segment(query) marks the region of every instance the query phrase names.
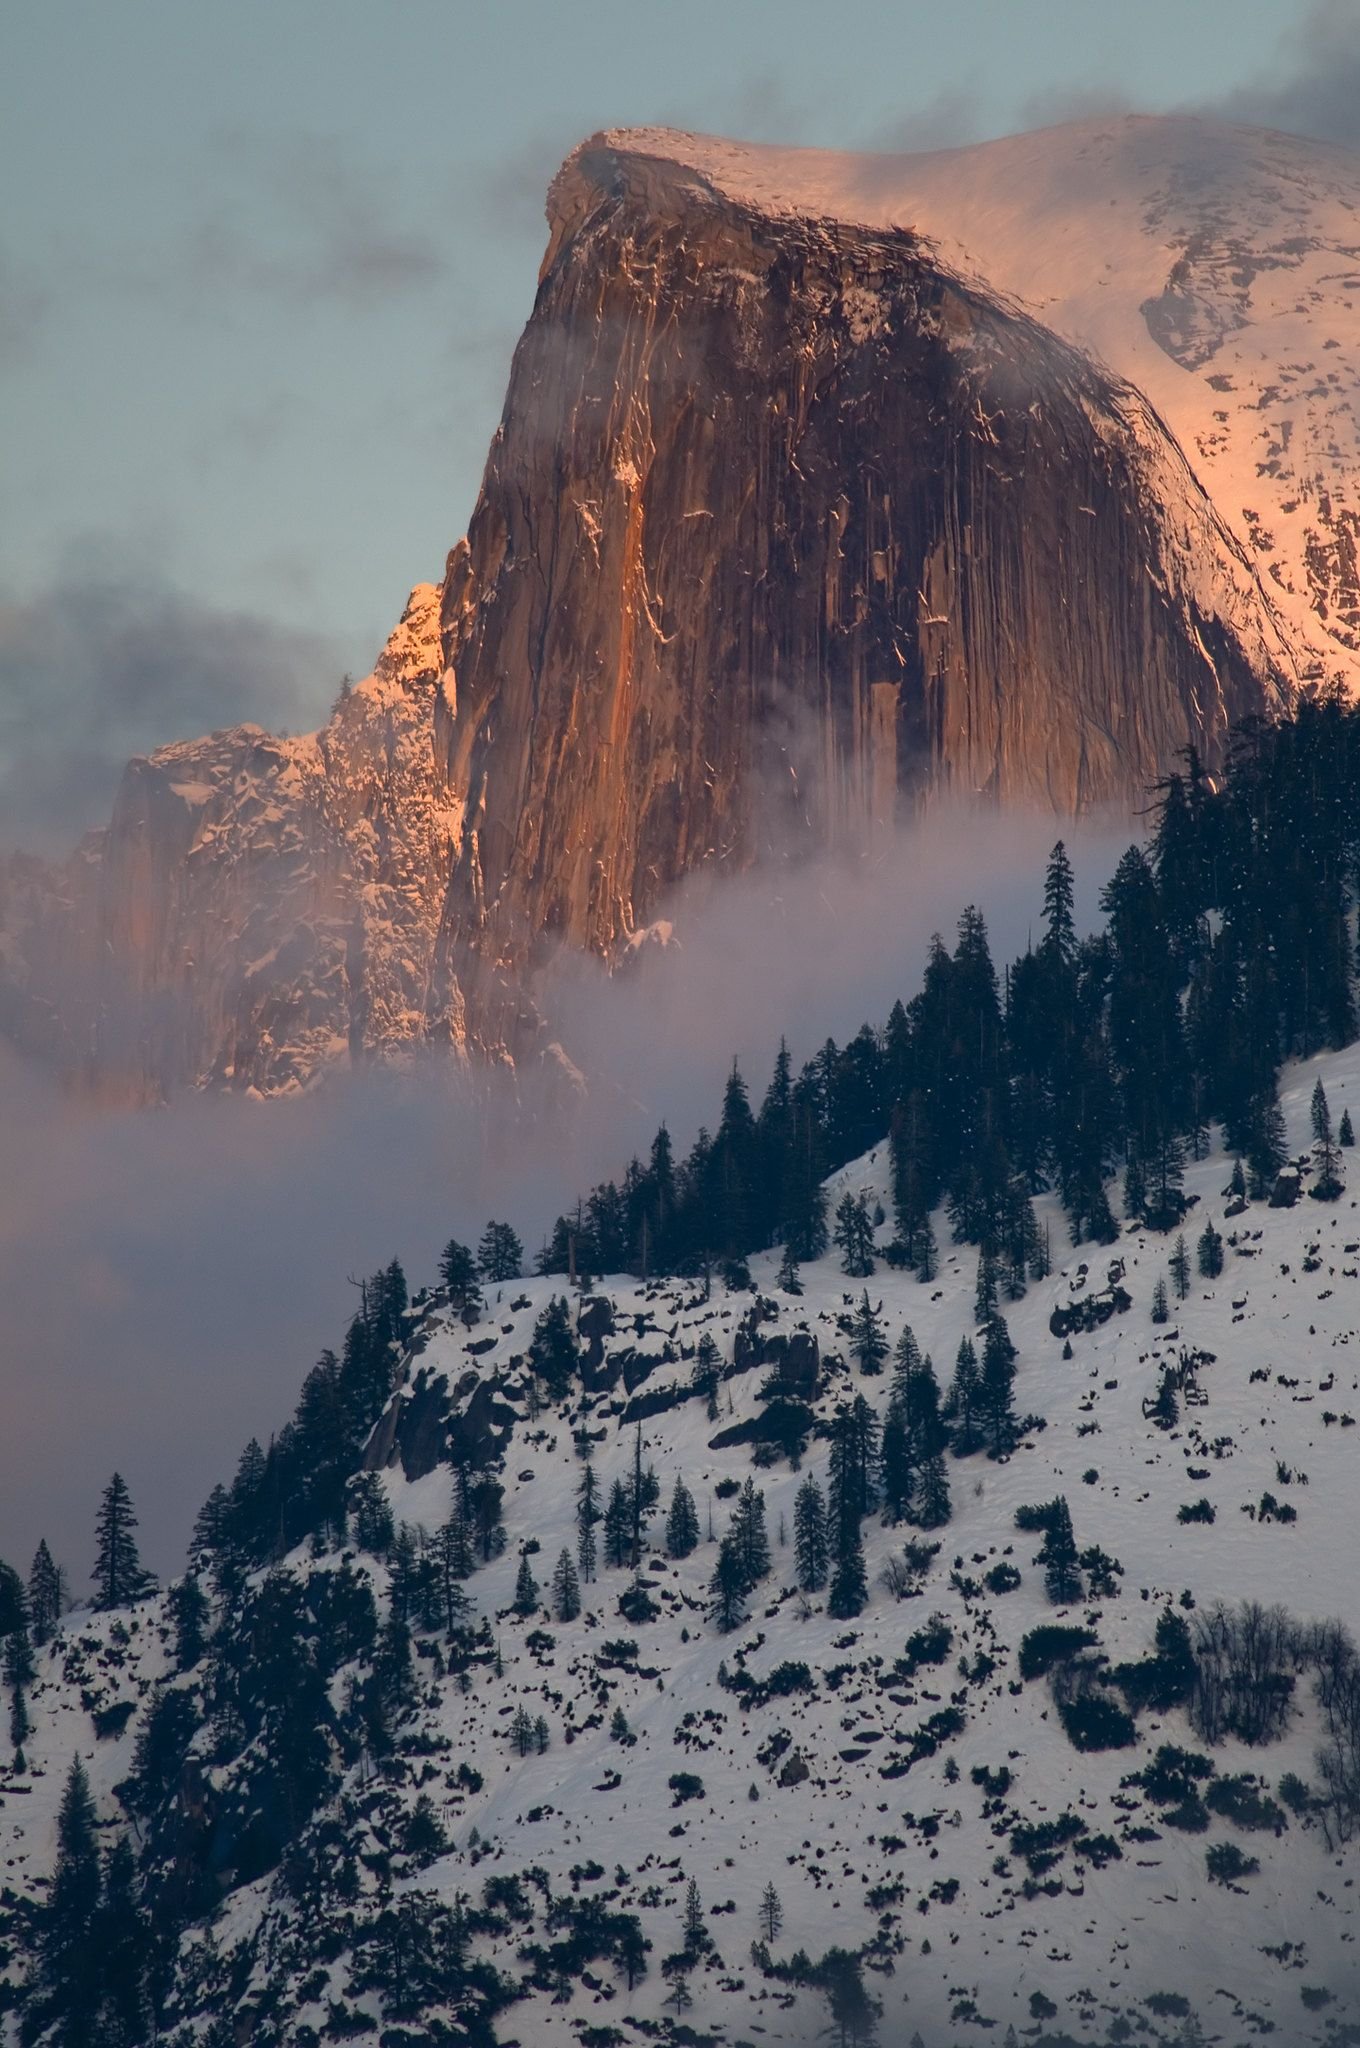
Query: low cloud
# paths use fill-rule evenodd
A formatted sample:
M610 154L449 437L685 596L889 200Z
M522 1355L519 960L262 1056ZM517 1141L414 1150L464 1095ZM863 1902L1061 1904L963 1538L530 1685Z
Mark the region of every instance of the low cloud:
M1281 36L1279 58L1269 73L1220 99L1207 109L1224 118L1352 146L1360 143L1360 0L1318 0L1298 23Z
M950 936L961 908L976 899L987 912L998 964L1022 947L1039 920L1043 861L1058 829L1053 818L941 813L864 861L833 860L682 889L667 908L677 943L644 949L633 970L610 978L596 962L564 958L544 994L555 1032L589 1084L564 1103L556 1059L508 1082L430 1059L412 1072L338 1076L306 1098L265 1104L183 1097L165 1111L91 1114L74 1106L11 1054L0 1052L0 1124L19 1170L0 1177L0 1297L6 1308L0 1364L0 1555L25 1564L43 1535L84 1582L96 1496L115 1466L133 1487L147 1555L162 1572L177 1568L195 1511L253 1433L265 1441L291 1411L303 1376L323 1345L337 1345L356 1298L346 1281L400 1255L413 1286L429 1282L448 1236L476 1239L489 1215L511 1219L531 1250L574 1197L645 1151L662 1119L684 1151L702 1120L712 1125L734 1055L758 1102L783 1032L799 1062L916 990L933 928ZM1129 828L1115 821L1070 832L1087 921Z
M75 549L49 587L25 596L0 593L0 846L63 853L81 831L105 821L125 760L162 744L244 722L305 731L323 715L341 680L338 653L323 636L208 604L165 585L98 546Z

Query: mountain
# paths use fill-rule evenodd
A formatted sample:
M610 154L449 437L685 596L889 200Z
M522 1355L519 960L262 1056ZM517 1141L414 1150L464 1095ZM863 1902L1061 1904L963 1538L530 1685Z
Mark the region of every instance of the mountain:
M110 825L58 871L11 860L0 911L0 1022L94 1086L155 1099L184 1084L275 1091L305 1084L335 1058L389 1057L423 1044L520 1059L545 1037L535 986L542 963L562 943L614 957L682 877L832 848L858 855L922 806L948 797L1073 811L1134 802L1187 743L1216 766L1233 723L1285 707L1302 682L1355 684L1359 626L1356 380L1360 167L1344 150L1199 120L1126 118L917 157L858 157L766 149L660 131L611 132L581 145L552 185L548 249L475 512L437 590L422 585L380 665L317 736L281 742L246 728L132 763Z
M809 1473L825 1482L836 1411L859 1395L882 1420L891 1379L851 1364L849 1318L866 1286L894 1345L908 1323L944 1381L975 1323L976 1253L953 1248L932 1283L886 1265L852 1282L834 1256L803 1265L801 1295L780 1288L774 1253L751 1260L751 1289L607 1276L577 1308L585 1375L559 1403L526 1371L536 1325L561 1281L488 1284L484 1316L469 1327L437 1293L409 1315L399 1386L361 1461L398 1525L439 1532L458 1496L458 1469L500 1473L505 1544L458 1583L473 1605L455 1631L419 1618L409 1550L303 1541L268 1572L205 1567L211 1643L185 1660L179 1595L70 1615L37 1658L22 1765L0 1770L0 1983L14 1973L53 1862L55 1818L72 1757L85 1761L104 1839L134 1811L154 1902L221 1903L210 1933L190 1924L169 1964L165 2041L487 2041L808 2043L838 2010L856 2041L855 1984L884 2007L879 2039L941 2048L1011 2026L1031 2041L1350 2040L1360 2014L1352 1860L1360 1615L1352 1553L1360 1254L1353 1198L1227 1208L1222 1153L1189 1168L1190 1238L1215 1221L1227 1264L1152 1319L1172 1240L1133 1226L1115 1249L1066 1253L1004 1313L1018 1351L1017 1408L1029 1418L1010 1457L949 1457L952 1519L932 1530L864 1520L868 1601L841 1619L796 1586L795 1500ZM556 1561L575 1541L585 1447L604 1503L634 1472L638 1432L661 1493L634 1572L602 1565L569 1620L548 1611ZM771 1565L725 1632L709 1589L722 1535L749 1479L763 1495ZM1334 1115L1360 1108L1355 1048L1288 1070L1281 1093L1295 1155L1308 1145L1312 1086L1324 1080ZM1081 1555L1076 1598L1050 1598L1032 1509L1065 1499ZM698 1547L668 1556L662 1527L677 1477L698 1504ZM313 1785L315 1809L283 1859L267 1847L284 1792ZM829 1189L890 1201L883 1145L838 1172ZM810 1410L801 1464L771 1447L778 1399ZM716 1345L715 1419L693 1379L704 1337ZM406 1599L414 1656L402 1691L392 1605ZM1197 1677L1148 1659L1187 1628ZM403 1702L385 1721L370 1693L381 1681ZM1063 1217L1045 1196L1039 1220L1064 1245ZM761 1921L766 1883L779 1895L778 1933ZM515 1608L523 1560L540 1590Z

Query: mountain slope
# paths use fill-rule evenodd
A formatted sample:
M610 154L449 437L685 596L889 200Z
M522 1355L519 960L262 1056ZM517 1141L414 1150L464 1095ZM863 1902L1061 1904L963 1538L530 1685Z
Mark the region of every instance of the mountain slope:
M679 1564L648 1543L644 1563L657 1617L635 1624L617 1612L631 1574L603 1569L576 1621L511 1613L522 1547L545 1588L560 1548L575 1545L576 1429L587 1429L604 1493L631 1468L635 1419L666 1496L681 1475L721 1533L733 1484L752 1475L750 1451L721 1437L760 1411L770 1336L803 1330L818 1341L823 1422L853 1392L882 1409L888 1384L848 1368L842 1320L859 1291L830 1260L803 1268L804 1294L780 1294L769 1258L752 1261L758 1296L683 1284L606 1280L582 1318L596 1338L587 1397L533 1413L521 1363L552 1282L514 1282L492 1292L484 1322L467 1331L437 1303L417 1331L405 1386L368 1450L398 1519L436 1530L453 1493L427 1389L443 1376L455 1429L502 1429L507 1549L466 1583L491 1632L463 1683L419 1640L417 1696L385 1765L366 1755L346 1771L305 1839L314 1849L228 1893L211 1942L185 1941L182 2016L232 2005L248 2038L313 2043L374 2023L429 2025L441 1999L413 2014L370 1974L375 1930L406 1902L498 1899L471 1946L526 1988L496 2025L507 2042L682 2038L808 2042L826 2017L823 1996L753 1964L761 1888L772 1879L785 1911L772 1962L862 1947L886 2040L975 2040L979 2024L1099 2040L1126 2013L1148 2039L1177 2039L1188 2000L1213 2038L1341 2042L1360 2015L1355 1895L1348 1852L1329 1845L1320 1814L1277 1806L1253 1829L1249 1786L1228 1786L1199 1833L1171 1823L1172 1800L1131 1781L1163 1743L1206 1754L1220 1780L1247 1773L1271 1798L1286 1771L1317 1784L1323 1721L1302 1663L1281 1741L1205 1743L1179 1708L1141 1713L1134 1747L1080 1755L1066 1738L1046 1682L1023 1679L1017 1657L1025 1634L1052 1621L1091 1628L1111 1663L1146 1656L1165 1605L1194 1622L1219 1601L1255 1600L1360 1630L1350 1532L1360 1396L1360 1226L1354 1196L1224 1217L1222 1155L1190 1170L1192 1236L1211 1215L1228 1235L1227 1267L1155 1326L1147 1310L1169 1241L1132 1232L1108 1255L1062 1255L1061 1217L1052 1216L1056 1272L1005 1311L1019 1352L1018 1406L1044 1416L1008 1461L950 1460L954 1513L919 1590L895 1598L878 1574L912 1531L866 1522L870 1604L846 1622L796 1594L789 1534L799 1474L779 1462L753 1474L765 1493L774 1564L743 1626L722 1635L710 1615L711 1538ZM104 1819L114 1819L151 1683L168 1669L161 1602L113 1616L73 1615L41 1663L26 1771L0 1775L0 1834L10 1915L50 1867L53 1815L70 1755L86 1756ZM934 1286L880 1266L868 1284L895 1337L907 1319L946 1379L958 1340L973 1331L974 1253L948 1254ZM1121 1565L1117 1594L1054 1608L1015 1510L1063 1494L1081 1544L1103 1546ZM566 1991L530 1958L594 1896L637 1917L652 1946L647 1974L630 1990L606 1957L573 1973ZM1291 1071L1282 1094L1293 1145L1305 1144L1313 1078L1324 1077L1334 1112L1359 1107L1360 1059L1353 1049ZM660 1962L681 1948L686 1885L695 1879L717 1955L687 1973L693 2008L677 2013ZM182 1783L209 1816L248 1763L208 1724ZM1116 1254L1132 1304L1063 1348L1050 1314L1099 1290ZM1200 1358L1173 1429L1147 1417L1163 1368L1191 1352ZM688 1391L694 1345L707 1332L724 1359L717 1423ZM422 1790L449 1838L443 1853L401 1849ZM1227 1842L1260 1862L1257 1874L1211 1882L1205 1853ZM831 1185L885 1194L885 1151L848 1166ZM548 1721L549 1747L520 1756L507 1734L517 1708ZM301 1581L337 1562L300 1550L284 1564ZM1021 1576L1006 1593L981 1583L1003 1561ZM810 1690L764 1682L804 1662ZM1177 1511L1203 1498L1217 1520L1180 1522ZM825 1476L826 1441L814 1436L805 1468ZM385 1599L386 1567L355 1559ZM947 1651L928 1641L937 1614L950 1631ZM1025 1832L1063 1821L1066 1841ZM619 1707L631 1740L610 1734Z

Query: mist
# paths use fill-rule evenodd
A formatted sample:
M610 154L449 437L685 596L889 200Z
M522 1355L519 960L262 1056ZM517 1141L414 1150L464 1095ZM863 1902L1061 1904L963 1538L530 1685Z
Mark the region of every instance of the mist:
M323 1346L338 1345L358 1299L348 1281L400 1256L413 1289L434 1279L439 1250L452 1234L475 1241L490 1215L513 1222L531 1255L557 1214L596 1181L619 1174L664 1119L683 1152L701 1122L715 1123L724 1079L736 1057L758 1103L782 1033L799 1064L826 1039L884 1020L893 1000L916 991L932 930L951 933L965 903L984 907L999 969L1038 927L1044 859L1059 829L1053 817L939 812L875 857L686 884L666 907L672 943L644 945L618 974L580 957L562 960L542 993L556 1039L586 1082L565 1089L556 1053L510 1077L429 1058L406 1069L335 1073L306 1096L263 1103L187 1095L161 1111L91 1111L9 1051L0 1051L0 1302L0 1555L24 1567L44 1536L85 1593L97 1496L115 1468L128 1480L140 1515L144 1558L163 1574L178 1569L196 1510L253 1434L265 1442L291 1412L303 1376ZM1127 820L1062 828L1077 867L1083 921L1095 923L1097 894L1131 833Z

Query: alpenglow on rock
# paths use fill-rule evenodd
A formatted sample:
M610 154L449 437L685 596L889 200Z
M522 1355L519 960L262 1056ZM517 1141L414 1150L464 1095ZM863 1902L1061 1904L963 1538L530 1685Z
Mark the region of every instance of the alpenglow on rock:
M439 588L421 587L379 665L311 739L282 741L242 729L132 763L110 825L58 873L13 862L1 917L0 1017L9 1033L104 1087L153 1098L185 1083L276 1091L304 1085L330 1062L436 1046L519 1053L535 1031L534 973L559 943L612 955L684 875L831 847L855 853L941 795L1075 812L1135 800L1189 742L1213 765L1243 715L1271 715L1304 680L1351 677L1360 600L1352 585L1356 424L1346 409L1360 317L1339 268L1360 171L1347 153L1197 122L1092 123L932 157L862 158L766 150L653 131L599 135L574 152L550 190L548 249L476 509Z

